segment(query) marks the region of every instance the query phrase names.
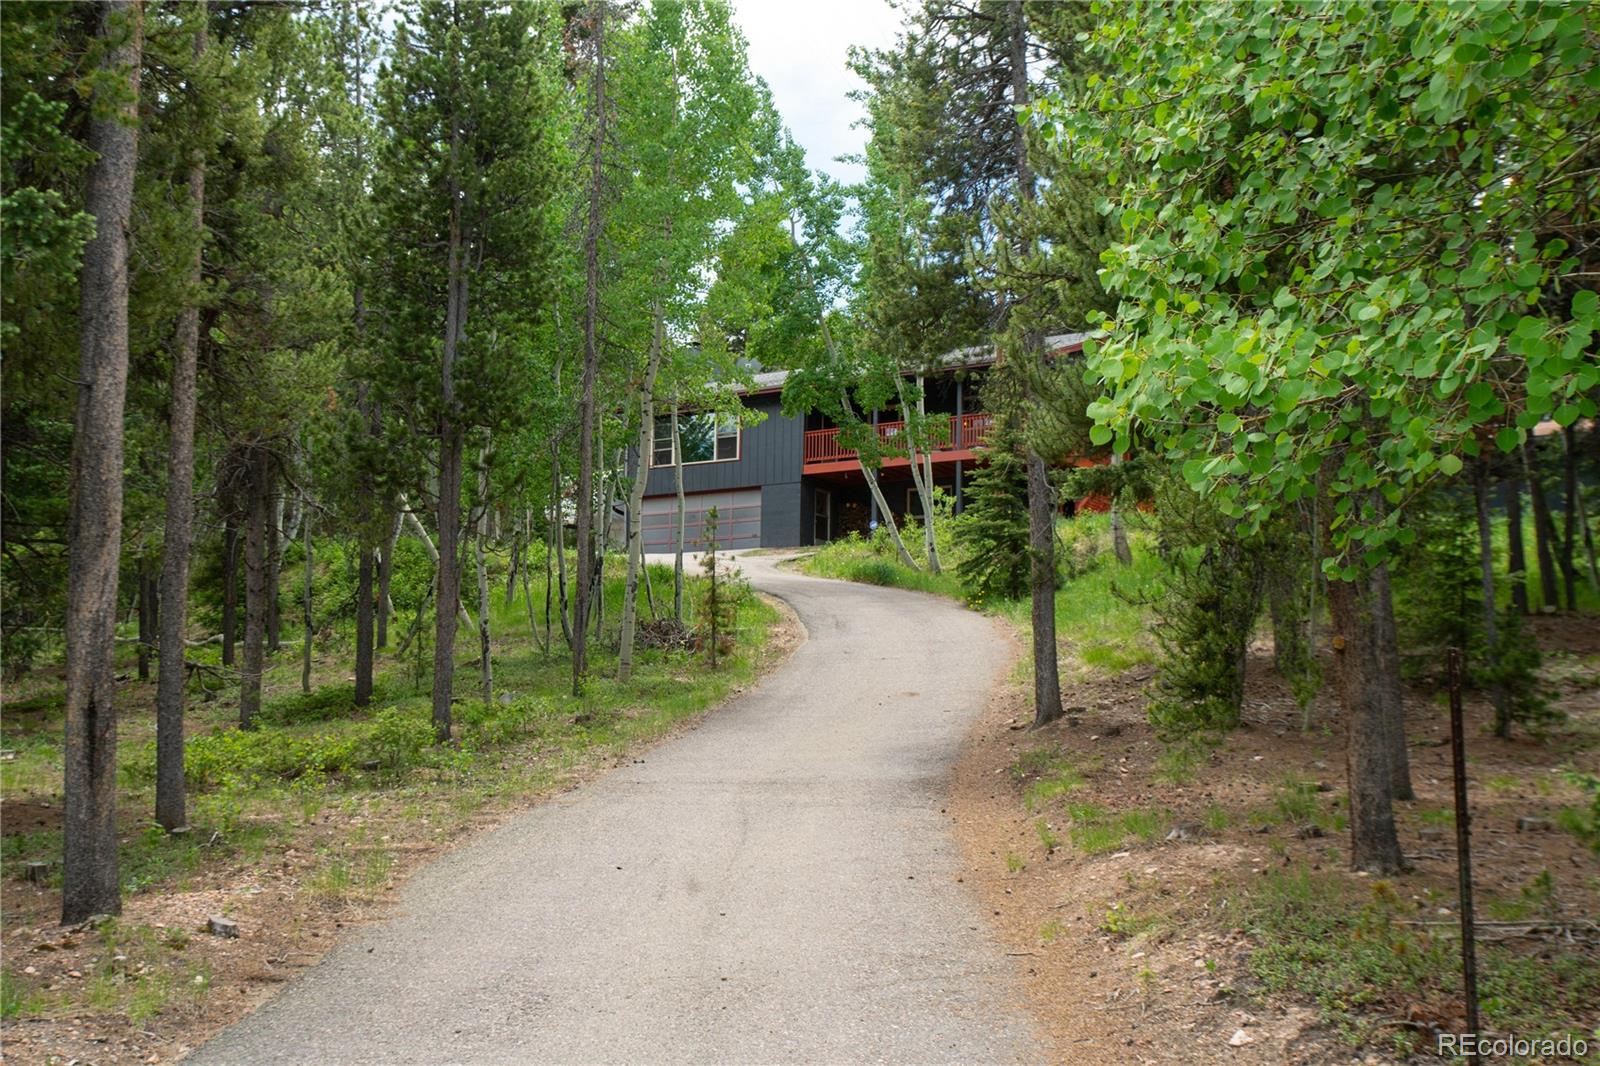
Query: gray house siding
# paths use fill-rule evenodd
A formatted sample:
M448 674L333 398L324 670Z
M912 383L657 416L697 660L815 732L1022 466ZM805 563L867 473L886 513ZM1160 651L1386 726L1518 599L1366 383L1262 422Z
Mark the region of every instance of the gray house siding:
M787 483L763 485L761 492L761 547L792 547L803 543L801 538L802 486L799 480Z
M759 489L761 494L760 545L766 547L787 547L810 543L810 529L803 523L809 502L802 490L804 421L782 414L779 395L748 396L744 403L767 416L758 424L742 428L738 460L692 464L683 467L684 490L687 495L742 489ZM646 484L646 498L675 495L674 471L671 466L650 468ZM632 469L637 458L631 454L629 464Z
M739 460L691 464L684 466L684 490L688 493L791 483L800 481L803 462L803 430L801 420L783 415L777 395L764 395L747 398L748 406L767 414L759 424L741 429ZM675 492L673 468L651 467L645 493L652 496Z

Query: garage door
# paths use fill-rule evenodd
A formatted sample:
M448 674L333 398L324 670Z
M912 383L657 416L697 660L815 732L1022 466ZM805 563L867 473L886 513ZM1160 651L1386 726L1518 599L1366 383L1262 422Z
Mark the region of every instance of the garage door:
M704 546L704 515L713 508L717 511L717 541L720 548L742 548L759 547L761 540L761 489L691 494L685 497L685 549L698 550ZM642 524L645 552L670 553L675 548L677 504L675 495L645 498Z

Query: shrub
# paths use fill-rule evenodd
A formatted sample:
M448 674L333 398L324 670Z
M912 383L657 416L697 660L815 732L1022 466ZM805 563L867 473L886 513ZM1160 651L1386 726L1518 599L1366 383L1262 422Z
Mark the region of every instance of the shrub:
M363 764L374 763L385 770L402 770L421 763L424 752L434 743L434 732L430 717L424 712L403 710L397 706L382 709L373 719L371 728L359 746Z
M1146 715L1163 739L1230 730L1238 724L1243 699L1246 653L1260 608L1263 589L1263 570L1256 545L1244 539L1231 521L1181 483L1169 480L1158 494L1156 517L1161 555L1168 568L1163 590L1156 599L1158 620L1153 631L1160 651L1159 673L1150 694Z
M291 780L310 772L330 774L348 771L355 761L359 736L345 734L291 735L278 730L250 731L234 729L194 738L185 747L185 774L191 787L204 788L236 783L246 784L268 777Z

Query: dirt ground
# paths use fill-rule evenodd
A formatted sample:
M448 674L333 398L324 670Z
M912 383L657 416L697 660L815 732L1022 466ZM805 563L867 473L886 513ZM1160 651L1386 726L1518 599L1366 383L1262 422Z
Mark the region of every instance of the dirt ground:
M1270 803L1276 786L1291 772L1314 782L1330 801L1345 789L1341 722L1327 693L1315 704L1312 731L1302 734L1299 707L1270 669L1270 645L1252 649L1244 724L1181 785L1157 777L1163 746L1144 720L1142 690L1153 674L1147 666L1107 680L1064 669L1064 703L1079 712L1042 730L1031 730L1031 691L1013 681L1002 683L970 737L954 776L949 810L976 890L994 928L1015 958L1038 1013L1069 1063L1362 1063L1395 1061L1379 1043L1356 1049L1320 1019L1316 1004L1264 994L1246 967L1252 943L1234 916L1265 873L1294 863L1368 884L1375 879L1349 872L1346 835L1284 824L1261 828L1242 815ZM1600 635L1591 618L1537 620L1548 680L1569 723L1550 742L1494 739L1488 732L1489 708L1475 696L1467 704L1469 771L1477 897L1514 896L1543 870L1550 871L1563 916L1591 918L1600 913L1600 857L1553 824L1558 808L1579 802L1554 769L1569 761L1592 770L1597 762L1592 742L1600 722ZM1413 870L1391 880L1399 899L1456 902L1455 829L1438 815L1452 804L1447 713L1432 688L1412 687L1407 699L1411 765L1418 799L1399 805L1400 841ZM1058 744L1087 779L1073 797L1114 809L1166 807L1184 839L1128 844L1112 853L1088 856L1064 842L1048 850L1037 825L1042 813L1024 807L1025 776L1012 770L1024 753ZM1406 1024L1452 1031L1465 1027L1459 997L1455 1001L1387 1005ZM1117 915L1153 916L1150 931L1129 933ZM1220 830L1200 824L1217 807L1237 817ZM1519 831L1519 818L1542 818L1535 829Z
M60 891L31 885L10 869L0 884L4 965L51 990L69 982L100 982L113 987L126 975L146 978L158 970L161 1010L137 1022L120 1010L11 1021L0 1028L0 1060L20 1065L85 1066L173 1062L268 1000L300 971L316 963L349 928L389 913L394 894L412 873L449 849L558 793L568 791L639 754L642 749L573 768L555 787L539 793L504 795L468 819L418 817L397 798L381 792L368 793L355 811L329 805L293 829L290 846L261 857L206 865L187 877L186 888L141 892L127 897L117 927L149 927L157 937L104 937L93 925L59 926ZM364 835L385 858L381 878L332 893L315 881L332 847L350 852L352 835ZM788 606L769 598L783 619L769 635L761 670L779 666L804 641L804 629ZM58 824L60 812L47 804L0 803L0 824L8 835ZM236 922L238 936L232 939L207 932L209 919L219 914ZM121 813L131 832L142 823L139 812ZM694 726L700 716L685 721L656 744ZM508 750L506 758L534 759L539 753Z

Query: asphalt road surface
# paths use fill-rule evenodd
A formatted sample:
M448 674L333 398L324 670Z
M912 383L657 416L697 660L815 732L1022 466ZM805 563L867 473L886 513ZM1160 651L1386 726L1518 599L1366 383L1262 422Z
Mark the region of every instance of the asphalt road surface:
M757 587L791 603L809 633L790 661L697 727L604 777L529 811L423 869L405 887L397 916L360 929L263 1008L208 1043L187 1061L202 1064L733 1062L1009 1062L1045 1060L1047 1053L1024 1009L1010 961L984 931L977 903L957 881L959 856L942 812L948 767L1007 654L990 621L930 596L810 578L776 569L772 556L739 560Z

